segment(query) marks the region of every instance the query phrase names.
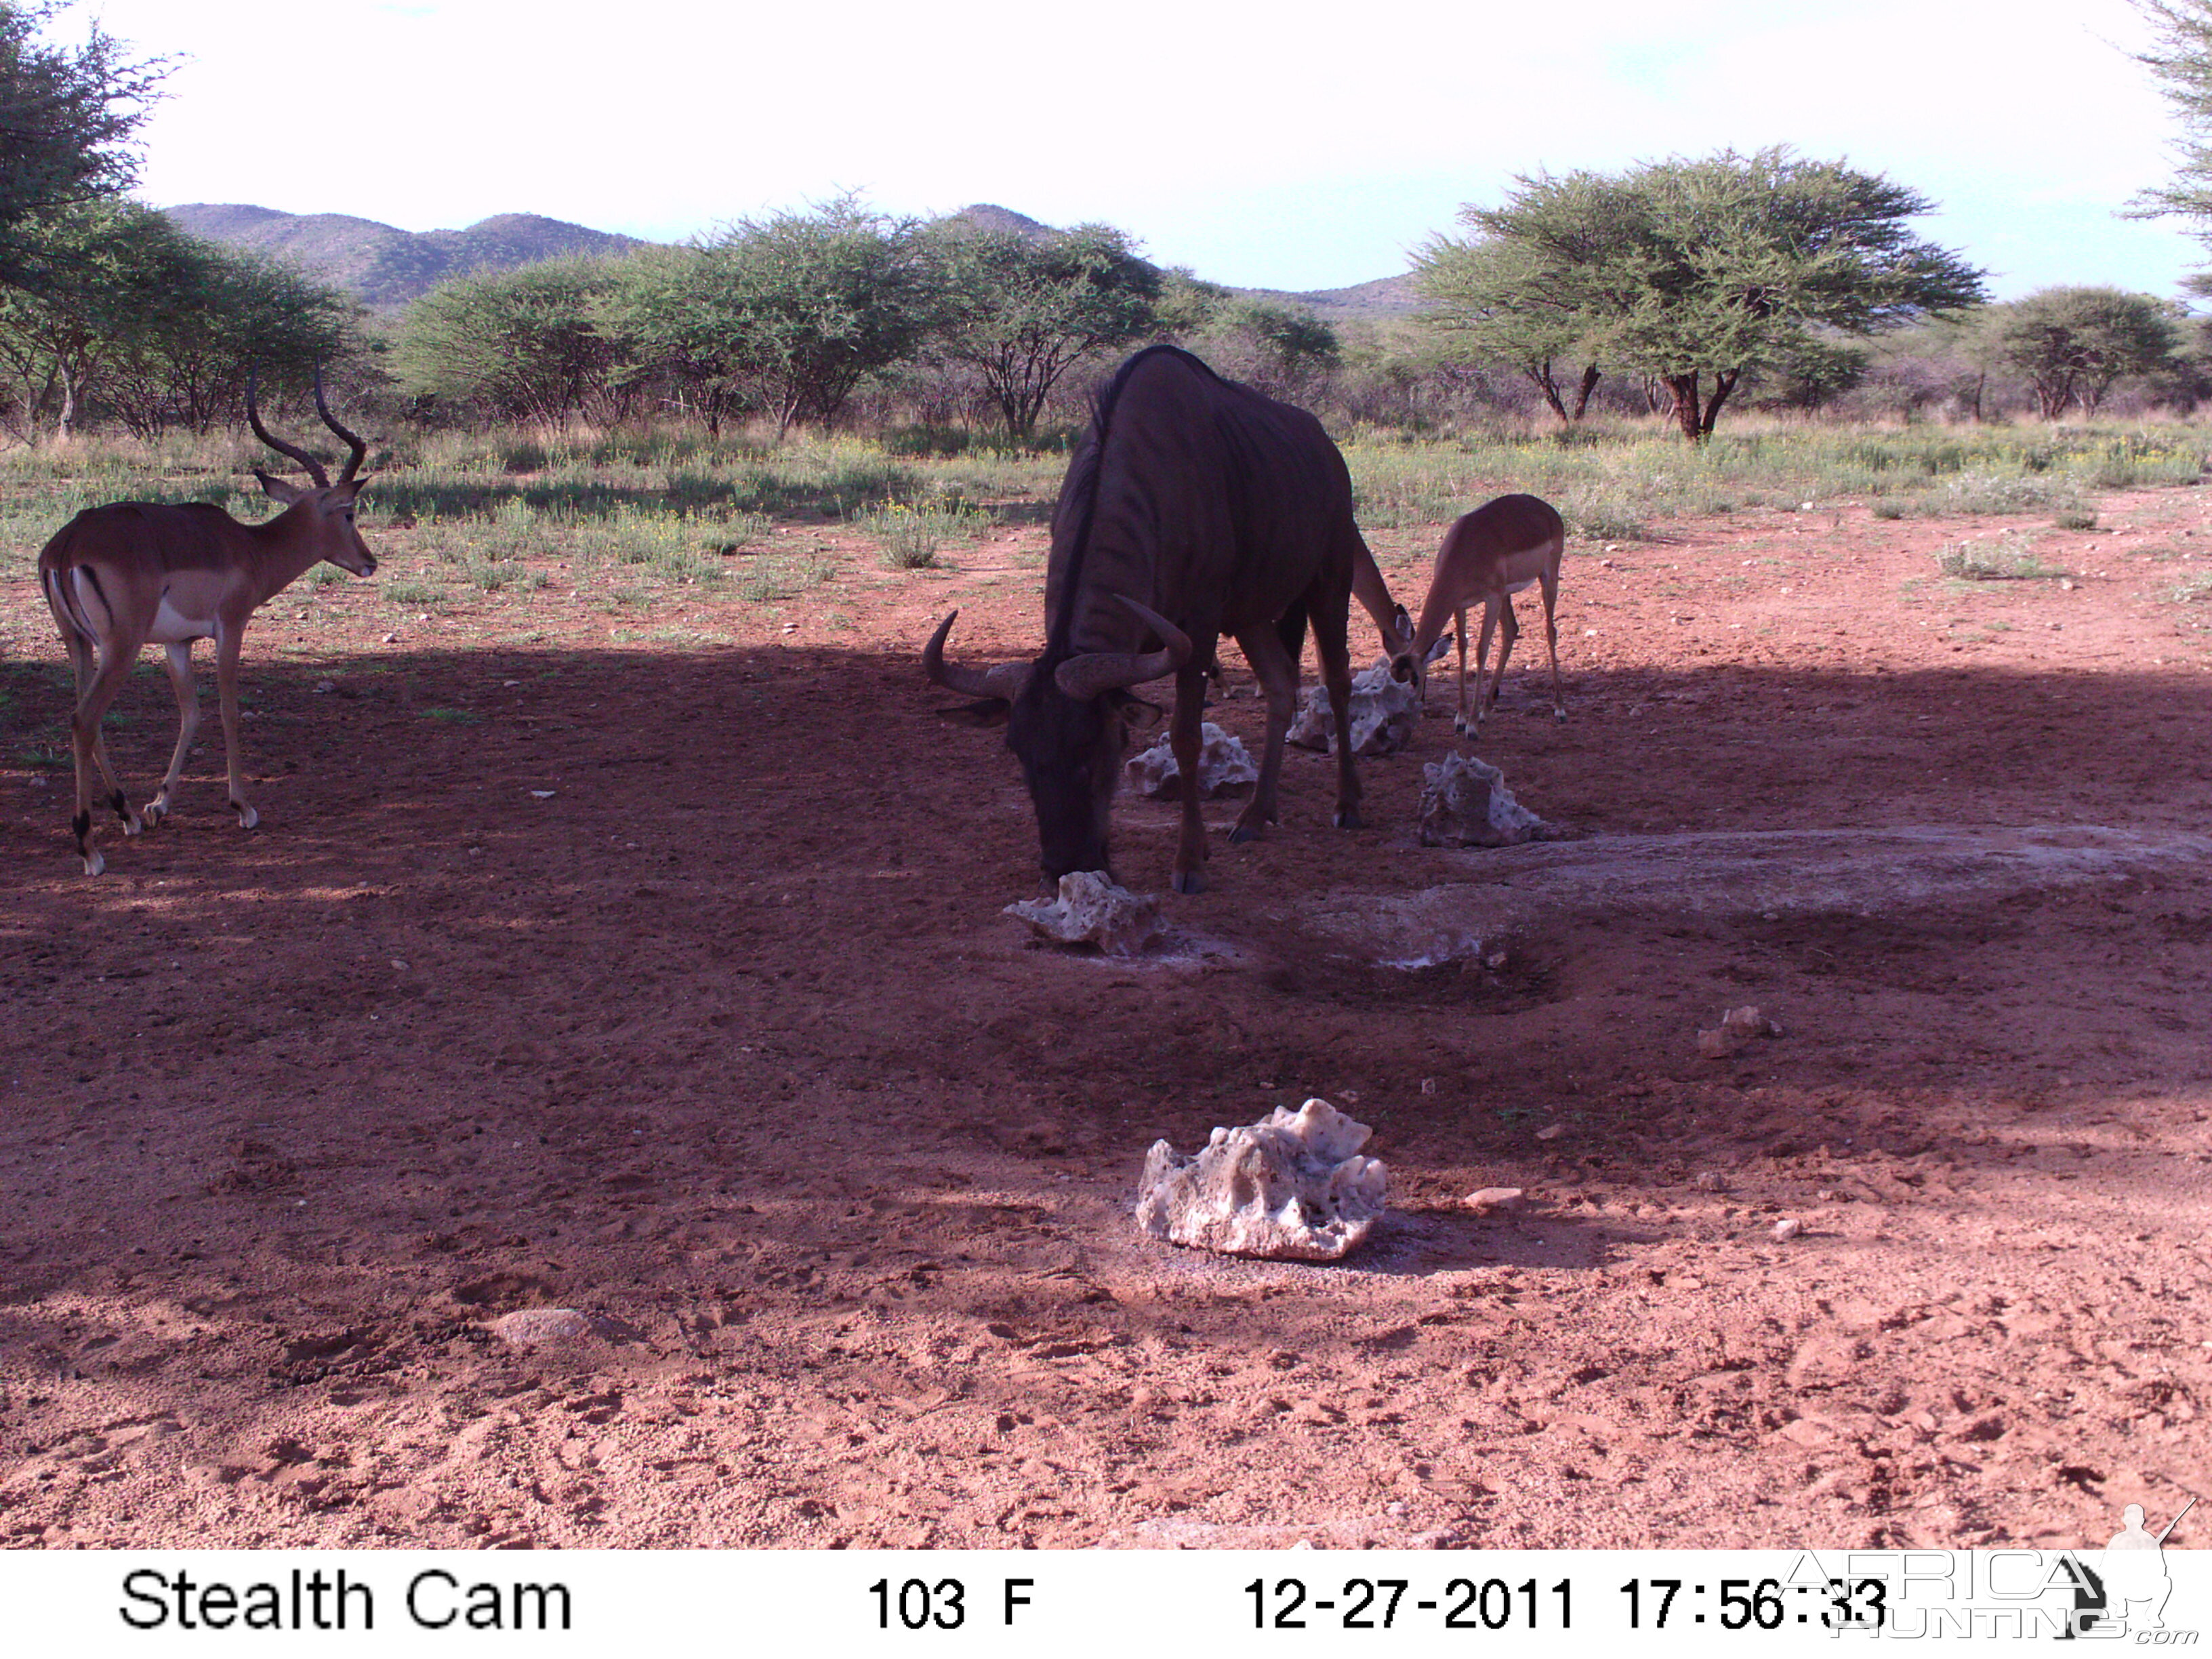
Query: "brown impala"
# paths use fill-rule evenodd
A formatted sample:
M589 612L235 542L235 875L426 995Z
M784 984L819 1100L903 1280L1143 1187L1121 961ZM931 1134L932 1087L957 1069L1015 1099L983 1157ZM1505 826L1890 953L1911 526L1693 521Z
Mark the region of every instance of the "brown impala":
M93 771L98 767L109 805L135 836L145 825L126 800L108 760L100 727L101 717L146 644L162 645L179 711L179 730L168 771L143 818L156 823L168 812L198 720L198 691L190 656L195 640L214 639L231 803L244 830L255 828L258 816L245 798L240 746L237 682L242 634L254 611L324 559L362 577L374 574L376 562L355 526L356 497L368 477L356 475L368 446L331 416L317 373L315 403L324 422L349 446L349 458L335 483L313 456L270 435L259 419L251 378L246 403L251 428L265 445L305 466L314 481L312 489L255 470L263 490L286 509L265 523L244 526L212 504L114 503L82 512L53 537L39 556L40 581L76 669L77 699L71 726L77 795L73 825L87 876L100 874L105 864L92 839Z
M1267 732L1258 784L1230 840L1250 841L1275 818L1285 737L1293 715L1305 627L1310 622L1339 732L1346 731L1350 682L1346 623L1356 575L1387 639L1397 630L1382 577L1358 572L1366 550L1353 520L1349 476L1340 453L1312 416L1219 378L1188 352L1157 345L1130 357L1097 397L1090 428L1072 459L1054 514L1046 596L1047 643L1038 658L979 669L947 664L943 649L957 611L936 629L922 659L930 680L981 700L946 714L981 724L1006 723L1036 809L1045 878L1109 868L1109 806L1128 732L1146 705L1128 688L1172 673L1176 677L1171 744L1184 778L1196 777L1206 675L1220 634L1237 639L1267 697ZM1206 846L1195 790L1185 790L1172 885L1182 894L1203 890ZM1339 744L1336 823L1356 828L1360 793L1349 744Z
M1431 585L1410 648L1398 654L1393 664L1393 677L1420 686L1423 668L1439 653L1447 623L1456 616L1459 672L1459 699L1454 728L1468 736L1479 731L1485 710L1495 701L1509 654L1519 632L1510 595L1534 583L1540 586L1550 658L1555 719L1565 720L1557 664L1555 607L1564 539L1564 522L1553 507L1528 494L1500 496L1457 520L1448 531L1439 550ZM1467 612L1478 599L1484 604L1484 620L1475 659L1477 688L1472 719L1468 706ZM1502 632L1499 655L1486 689L1480 684L1493 626Z

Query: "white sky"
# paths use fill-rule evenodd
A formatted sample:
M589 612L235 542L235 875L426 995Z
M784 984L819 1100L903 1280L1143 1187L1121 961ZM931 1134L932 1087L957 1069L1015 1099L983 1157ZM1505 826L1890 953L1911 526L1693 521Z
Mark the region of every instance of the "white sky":
M2000 298L2064 282L2171 293L2200 252L2172 222L2118 220L2120 204L2169 176L2171 124L2149 76L2129 58L2148 38L2127 0L1576 0L1562 4L1358 0L1326 8L1201 0L381 0L271 8L267 0L81 0L77 9L146 54L178 55L167 99L145 130L144 198L348 213L422 231L522 210L670 241L731 218L856 189L879 208L928 214L989 200L1057 225L1103 219L1133 234L1151 257L1220 282L1299 290L1391 275L1467 201L1498 202L1516 173L1619 168L1639 159L1781 143L1887 173L1941 204L1918 228L1989 269Z

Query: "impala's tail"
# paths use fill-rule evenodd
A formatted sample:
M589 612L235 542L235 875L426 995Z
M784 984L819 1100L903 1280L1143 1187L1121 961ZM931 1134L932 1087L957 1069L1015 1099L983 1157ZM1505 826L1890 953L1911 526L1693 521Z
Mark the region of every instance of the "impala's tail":
M103 605L106 609L106 595L100 591L97 575L89 567L74 567L62 556L41 559L41 574L50 609L65 635L72 634L88 645L97 648L100 638L90 619L83 611L76 591L75 576L81 568L85 580L91 582Z

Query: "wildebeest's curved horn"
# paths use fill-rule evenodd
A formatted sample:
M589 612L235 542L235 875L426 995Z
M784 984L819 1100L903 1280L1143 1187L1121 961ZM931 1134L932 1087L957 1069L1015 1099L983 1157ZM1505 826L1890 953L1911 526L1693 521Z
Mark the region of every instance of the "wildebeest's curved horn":
M1080 702L1160 677L1180 669L1192 655L1192 642L1181 629L1147 607L1124 595L1116 598L1165 641L1163 649L1150 653L1096 653L1072 658L1059 665L1054 681L1063 693Z
M1024 661L1003 662L983 670L945 663L943 647L958 613L956 608L940 623L924 648L922 664L929 681L964 695L981 697L1017 698L1027 683L1034 665Z

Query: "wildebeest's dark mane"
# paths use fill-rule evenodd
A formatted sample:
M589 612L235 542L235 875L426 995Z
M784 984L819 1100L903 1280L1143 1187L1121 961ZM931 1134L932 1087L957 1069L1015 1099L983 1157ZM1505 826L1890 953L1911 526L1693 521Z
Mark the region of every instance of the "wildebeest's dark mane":
M1128 380L1139 366L1158 356L1174 356L1219 385L1229 385L1199 358L1180 348L1163 343L1148 347L1132 356L1093 396L1089 444L1079 447L1065 487L1078 504L1078 516L1071 536L1066 573L1061 584L1060 612L1053 620L1048 640L1048 654L1057 658L1067 654L1081 573L1096 516L1104 450L1114 410Z

